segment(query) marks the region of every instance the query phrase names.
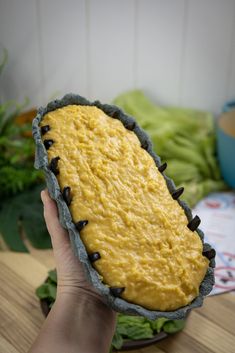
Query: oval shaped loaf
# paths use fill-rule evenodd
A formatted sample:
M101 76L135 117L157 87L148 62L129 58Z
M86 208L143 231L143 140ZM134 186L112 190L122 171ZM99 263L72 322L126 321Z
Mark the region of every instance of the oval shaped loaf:
M160 167L160 162L152 150L151 144L147 137L132 118L125 116L117 107L102 105L98 102L91 103L79 96L70 95L59 101L48 105L47 109L41 109L33 124L33 131L37 147L35 165L45 170L50 193L59 206L61 223L69 230L73 246L84 265L93 284L97 287L116 310L137 313L152 318L163 316L174 318L182 317L191 306L202 304L202 297L211 290L213 284L212 261L205 256L211 248L207 245L203 245L202 233L196 231L198 218L193 219L189 209L178 199L183 190L175 190L174 185L162 172L165 167Z

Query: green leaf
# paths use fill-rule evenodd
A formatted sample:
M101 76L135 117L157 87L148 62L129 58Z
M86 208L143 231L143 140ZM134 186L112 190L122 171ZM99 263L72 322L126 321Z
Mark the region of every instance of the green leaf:
M185 320L170 320L166 322L163 327L164 332L169 333L175 333L182 330L185 326Z
M0 196L3 197L10 196L26 189L37 182L41 178L42 180L42 175L41 173L26 166L23 168L21 168L14 166L7 164L6 166L3 160L0 166Z
M48 282L49 298L53 299L54 300L56 299L57 287L54 283L50 283Z
M116 350L117 348L117 350L121 348L123 344L123 339L121 335L122 334L117 333L117 330L114 334L112 341L112 345Z
M14 208L14 204L13 206L12 204L13 208L5 206L1 206L0 215L0 232L5 242L10 249L14 251L24 252L28 251L21 238L19 228L19 208Z
M152 321L150 322L152 323L150 323L153 330L158 333L161 331L164 325L168 320L169 322L169 319L163 318L159 318L159 319Z
M147 322L145 323L133 326L129 326L127 329L127 337L134 340L149 338L152 338L153 336L153 331L151 328L150 323Z
M118 323L121 324L126 324L128 325L135 324L143 323L147 320L143 317L139 316L132 316L123 314L119 314L118 317Z
M130 316L122 314L118 315L117 323L116 332L121 335L125 338L133 339L136 340L144 338L149 338L153 337L153 331L150 324L150 321L149 321L142 317L136 316Z
M49 296L49 290L48 285L49 284L45 283L43 284L36 289L36 294L39 298L40 299L47 299Z
M57 284L57 274L56 270L52 270L48 272L49 278L51 281Z
M44 220L42 203L40 199L40 192L44 187L44 185L39 185L30 190L29 190L15 196L7 198L2 202L0 210L0 232L4 240L11 250L27 252L27 248L24 244L19 227L19 222L21 222L25 231L26 235L34 247L39 248L47 248L51 247L50 237L47 231Z
M56 285L47 282L47 283L42 284L41 286L36 289L36 295L41 299L50 299L55 300L56 298Z

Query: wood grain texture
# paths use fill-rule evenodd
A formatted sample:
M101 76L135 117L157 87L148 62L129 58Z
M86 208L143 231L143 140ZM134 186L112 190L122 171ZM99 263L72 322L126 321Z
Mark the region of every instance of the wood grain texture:
M15 347L11 344L2 336L1 338L0 336L0 352L16 353L18 353L18 351L14 348Z
M42 283L47 276L47 270L54 268L53 254L51 250L36 250L31 248L31 254L24 254L9 252L0 252L0 348L0 352L7 353L24 353L28 351L39 331L44 319L34 290ZM230 293L226 294L207 298L204 303L203 307L195 310L191 312L188 318L186 328L181 332L151 346L143 349L131 351L136 353L233 353L235 342L235 295Z

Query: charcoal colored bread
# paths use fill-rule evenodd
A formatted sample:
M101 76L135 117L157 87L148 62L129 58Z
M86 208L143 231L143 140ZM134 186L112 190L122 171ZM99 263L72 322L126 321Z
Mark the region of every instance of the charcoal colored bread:
M59 210L60 221L63 227L67 229L69 233L72 246L76 255L80 259L89 280L93 285L103 296L106 301L114 310L128 314L142 315L149 319L155 319L161 317L165 317L171 319L179 319L184 318L188 311L193 308L201 306L205 296L210 293L214 283L213 269L215 265L214 257L215 253L209 244L204 244L203 234L201 230L197 228L200 222L198 217L193 218L190 209L184 202L179 199L183 191L182 189L176 190L174 183L163 173L166 165L162 165L160 159L153 151L151 142L145 132L141 129L133 118L123 113L118 107L100 103L99 101L91 102L78 95L68 94L60 100L53 101L44 108L40 108L36 117L33 122L33 134L36 145L35 168L44 170L48 189L51 196L56 202ZM122 297L123 287L110 287L107 283L103 283L101 274L96 270L94 264L100 257L100 252L88 253L81 236L82 229L86 226L86 219L76 223L73 218L69 208L71 202L69 188L61 189L58 182L58 165L59 157L55 157L52 161L48 159L48 150L54 142L49 139L44 138L50 128L42 123L46 114L71 105L95 107L101 110L111 118L119 120L127 130L133 131L139 140L141 147L150 155L159 171L165 179L167 187L171 196L184 211L188 221L188 228L196 232L203 245L203 255L209 259L209 265L207 269L206 274L200 286L198 295L192 302L187 305L174 310L152 310L145 307L126 300Z

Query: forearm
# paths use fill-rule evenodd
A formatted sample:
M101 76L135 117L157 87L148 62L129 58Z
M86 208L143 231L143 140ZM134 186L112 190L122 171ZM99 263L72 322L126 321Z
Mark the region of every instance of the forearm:
M112 334L115 328L115 314L110 315L110 309L100 301L88 296L80 297L78 302L75 302L65 295L57 299L42 328L38 336L29 353L43 353L47 352L54 353L107 353L109 350L112 338Z

